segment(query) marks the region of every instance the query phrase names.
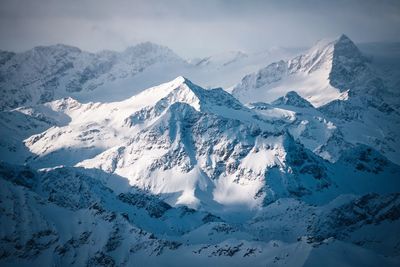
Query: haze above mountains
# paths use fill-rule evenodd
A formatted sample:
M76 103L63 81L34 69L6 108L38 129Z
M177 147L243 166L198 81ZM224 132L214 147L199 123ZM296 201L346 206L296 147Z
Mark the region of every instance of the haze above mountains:
M0 52L0 116L1 248L0 261L3 266L49 265L128 266L133 264L185 266L189 260L195 265L242 266L314 266L323 264L361 266L398 266L400 258L400 156L399 45L377 44L355 45L345 34L335 39L321 41L308 50L276 49L256 54L232 52L200 59L184 60L168 48L150 43L144 43L119 52L108 51L90 53L65 45L38 47L22 53ZM344 258L343 251L357 256ZM67 222L59 218L70 218Z

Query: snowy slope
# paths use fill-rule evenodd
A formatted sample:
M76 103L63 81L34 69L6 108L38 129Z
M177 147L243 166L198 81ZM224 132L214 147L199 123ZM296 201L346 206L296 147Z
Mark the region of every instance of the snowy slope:
M259 104L250 110L222 89L205 90L181 76L172 81L150 89L121 102L82 104L70 98L54 101L35 108L33 114L40 114L44 118L58 118L59 123L47 124L46 130L20 140L30 152L24 154L11 150L3 160L10 161L12 154L22 162L39 169L61 165L100 169L105 172L127 178L130 184L159 195L172 206L184 205L216 212L243 207L254 209L281 197L296 196L314 202L313 195L319 195L327 201L340 192L348 192L345 187L336 192L330 192L336 180L336 165L349 147L347 141L333 123L325 119L323 114L295 93L291 93L275 101L272 108ZM377 176L391 184L397 184L386 172L378 172ZM338 165L338 169L350 169L353 163L346 166ZM10 113L18 114L26 110L22 109ZM375 192L373 188L367 188L365 192ZM360 147L353 142L354 149Z
M275 127L265 123L253 112L242 105L230 95L221 89L205 90L193 84L181 76L171 82L148 90L125 101L105 104L96 103L78 104L72 99L61 100L66 107L64 113L72 119L67 125L51 127L44 132L28 138L24 141L30 152L38 156L26 159L29 164L40 167L55 166L62 164L73 165L83 160L81 166L95 166L107 171L129 178L132 183L144 188L152 187L153 193L175 193L170 196L172 204L178 203L181 196L182 203L195 205L196 199L193 195L198 183L200 187L207 187L207 183L211 183L210 177L219 176L220 169L226 165L232 168L231 174L224 179L231 180L238 176L236 162L223 162L224 158L243 147L250 151L250 143L258 142L255 135L264 134L266 140L275 131ZM254 203L253 197L261 187L261 181L246 184L250 193L237 201ZM214 140L210 143L203 143L205 134L211 136L219 135L225 140L220 145ZM163 176L172 176L177 182L170 181L170 188L166 187ZM260 169L255 174L249 173L249 179L263 176ZM60 100L45 105L58 109ZM243 137L234 137L236 130L243 130ZM279 131L277 137L271 136L269 142L279 141ZM157 166L165 165L163 174ZM278 147L269 152L272 158ZM238 154L234 157L241 159L244 155ZM224 197L227 192L222 191L220 198ZM215 156L208 155L210 148ZM260 141L260 145L266 141ZM182 183L182 179L188 182Z
M266 65L278 60L290 58L302 51L304 49L298 48L289 48L275 47L270 49L254 53L246 53L239 51L230 51L203 58L189 60L194 67L189 71L183 73L184 76L190 77L191 80L207 88L221 87L230 92L237 83L239 83L243 76L256 71Z
M324 158L332 162L336 161L347 148L360 144L364 144L373 147L392 161L399 164L399 156L396 151L400 148L398 138L400 134L399 130L400 120L399 114L395 110L383 111L367 104L358 98L353 98L346 101L335 101L317 109L311 106L311 104L294 92L289 92L288 94L269 104L259 102L249 104L249 107L259 113L269 118L269 120L282 125L282 128L287 128L296 140L315 153Z
M146 88L157 85L181 75L192 77L196 81L208 87L230 87L237 83L246 74L254 71L280 57L287 58L295 53L296 49L277 49L249 55L237 52L216 55L204 60L193 60L189 62L181 58L168 48L148 42L128 48L122 52L104 51L93 53L82 51L78 48L64 45L40 46L22 53L14 53L0 50L0 110L5 110L23 105L42 103L65 97L72 97L82 102L100 101L105 102L124 100Z
M150 43L143 43L119 53L108 51L93 53L84 52L77 48L63 45L57 45L45 47L36 47L29 51L13 55L5 58L0 66L1 88L2 109L33 103L41 103L80 92L89 92L103 85L113 81L137 75L148 67L168 62L172 64L184 64L184 61L167 48Z
M368 78L369 72L364 58L352 41L347 36L343 35L335 41L323 40L319 42L306 53L287 61L282 60L271 64L255 73L245 76L239 84L233 89L233 95L244 103L257 101L270 102L290 91L296 91L297 93L317 107L337 99L347 99L347 90L352 89L354 77L363 76L362 78Z
M381 264L394 267L399 263L398 237L399 217L398 210L400 203L398 194L382 195L369 194L364 196L344 195L324 205L315 206L293 199L281 199L259 210L255 216L242 224L232 224L210 214L185 208L173 208L154 197L132 188L129 193L117 193L98 177L105 175L98 171L73 168L60 168L37 171L21 166L0 164L1 219L0 262L2 266L54 265L61 266L130 266L139 264L149 266L186 266L188 261L193 261L194 266L214 265L223 266L312 266L322 264L361 266L375 266ZM344 250L350 257L343 257Z
M288 61L281 61L272 64L256 73L244 77L241 83L234 88L233 95L243 102L271 102L277 99L272 105L278 108L298 112L297 116L291 115L303 124L291 133L299 140L299 133L309 140L302 143L320 155L318 146L323 149L329 146L337 152L321 152L326 154L323 158L335 160L337 153L349 144L355 145L361 143L374 147L394 162L399 163L400 159L397 152L400 148L399 135L400 116L398 105L399 96L395 94L396 89L393 80L384 75L375 62L368 57L363 55L360 51L348 37L342 35L339 39L332 41L321 41L307 53ZM280 98L286 91L289 95L292 91L296 92L300 97L305 99L318 109L318 111L309 106L300 106L295 103L287 103L288 99ZM313 131L313 129L320 128L316 120L327 122L330 126L322 132ZM263 113L280 113L264 104ZM311 139L315 140L315 144L310 144ZM335 135L330 135L331 131L335 131ZM308 117L302 114L309 114Z
M281 128L287 130L292 135L294 139L319 156L329 161L336 162L343 152L343 151L356 144L357 142L352 143L344 138L343 134L339 128L327 117L295 92L291 91L284 96L277 99L270 104L260 102L248 104L250 108L266 117L275 124L279 124Z

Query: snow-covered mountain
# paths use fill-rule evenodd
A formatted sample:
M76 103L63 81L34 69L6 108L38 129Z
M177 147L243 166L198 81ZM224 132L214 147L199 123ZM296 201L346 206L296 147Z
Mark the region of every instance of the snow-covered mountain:
M287 109L293 116L286 122L280 118L280 109L273 109L271 114L264 114L266 109L248 109L222 89L204 90L181 76L170 82L147 90L123 102L82 104L70 98L55 101L36 108L34 119L40 117L49 122L48 129L22 139L26 148L23 154L11 146L5 154L9 158L19 158L21 162L37 168L52 167L62 165L95 168L127 178L132 185L166 196L165 200L171 205L182 204L197 208L207 205L210 210L219 206L242 205L253 207L258 206L268 197L271 201L284 196L317 191L322 182L328 188L332 180L326 172L330 167L330 163L316 157L312 150L335 162L348 147L332 123L317 116L318 112L309 103L310 113L303 111L303 116ZM266 177L276 177L276 184L265 185ZM328 146L338 135L336 144L343 144L341 150L336 146ZM295 177L289 182L280 181L282 175ZM12 112L28 114L26 108ZM64 123L55 124L50 121L60 121L65 116ZM295 168L291 164L293 159L300 165ZM301 179L309 179L309 185L305 185ZM293 93L284 98L289 99L297 96ZM279 106L283 99L279 99L274 103ZM301 106L297 103L301 108L307 103L304 99ZM310 132L312 137L308 137L304 132ZM296 161L301 156L301 162Z
M290 91L296 91L315 106L318 107L337 99L342 100L347 99L349 90L353 91L366 84L373 78L367 65L367 61L352 41L347 36L343 35L334 41L324 40L319 42L306 53L287 61L279 61L271 64L255 73L245 76L242 80L233 90L233 95L244 103L257 101L270 102L274 100L283 94Z
M0 77L1 99L1 109L12 108L19 106L46 102L66 96L82 93L89 93L105 84L108 85L113 81L137 75L150 67L166 64L179 65L186 63L168 48L150 43L144 43L128 48L122 52L103 51L98 53L85 52L75 47L60 45L41 47L36 47L26 52L16 54L5 52L1 52ZM112 95L111 91L106 95Z
M109 71L85 81L77 94L80 98L65 97L41 104L25 105L0 111L0 266L7 266L187 266L188 261L194 266L378 266L398 266L400 261L400 179L400 161L397 155L400 117L396 105L388 100L387 83L371 66L368 60L346 36L335 41L322 44L296 59L273 64L260 73L260 84L271 80L271 66L287 68L279 76L281 80L259 87L234 88L233 95L221 88L205 89L182 76L165 83L146 89L132 90L131 96L117 101L89 102L91 90L103 96L109 81L95 88L86 87L115 71L115 76L131 69L119 58ZM188 64L166 49L148 43L126 50L125 62L148 62L148 47L154 54L154 62L140 72L114 77L119 89L126 83L145 78L173 62L184 67L217 69L242 64L251 56L234 53ZM269 101L256 95L245 105L239 91L246 97L259 90L268 92L274 83L286 84L289 80L300 87L284 89ZM115 55L113 51L93 54L63 47L74 52L59 55L52 68L36 72L40 82L74 53L90 56ZM64 86L80 75L70 74L75 67L58 76ZM0 62L9 62L16 54L0 53ZM30 93L44 89L31 83ZM302 90L304 84L310 84L310 91ZM323 83L315 84L309 81L317 78ZM244 80L259 79L249 75Z
M245 53L241 51L229 51L203 58L193 59L189 61L194 66L192 70L187 72L183 72L184 76L190 77L192 81L201 84L206 88L210 88L221 87L230 92L237 83L239 83L243 76L256 71L264 66L277 60L289 59L304 50L301 48L291 48L276 47L262 51L253 53Z
M260 53L248 55L240 52L233 52L216 55L205 59L186 61L166 47L148 42L128 48L122 52L104 51L93 53L82 51L79 48L65 45L40 46L22 53L0 51L0 110L5 110L23 105L29 105L47 102L65 97L72 97L82 102L99 101L106 102L123 100L137 93L146 88L157 85L181 75L192 77L195 81L200 82L208 87L230 87L237 83L246 74L254 71L280 57L288 57L293 55L298 49L277 49Z
M284 103L291 100L294 96L291 92L296 92L300 97L305 99L318 109L317 116L333 123L339 134L335 137L336 142L341 139L342 147L346 143L352 144L363 143L375 148L395 162L400 163L397 151L400 147L399 139L400 133L400 115L397 103L400 98L394 92L393 83L388 82L385 76L381 76L368 57L363 55L354 43L347 36L343 35L334 41L321 41L306 53L291 60L273 63L255 73L245 76L241 82L233 89L233 95L243 102L271 102L288 92L288 98L281 98L276 101ZM308 123L311 119L306 119L303 123ZM327 143L318 143L323 147ZM296 101L304 102L297 97ZM314 110L311 106L307 110ZM312 134L312 138L318 138Z

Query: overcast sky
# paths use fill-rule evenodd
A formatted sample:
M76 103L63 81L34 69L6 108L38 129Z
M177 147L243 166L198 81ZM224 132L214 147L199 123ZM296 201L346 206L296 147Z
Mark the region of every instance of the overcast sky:
M345 33L356 42L387 41L400 41L400 0L375 1L371 0L332 0L328 1L304 0L257 1L247 0L136 0L132 1L82 0L0 0L0 49L20 51L29 49L34 46L63 43L77 46L85 50L94 51L105 49L122 50L127 47L145 41L150 41L168 46L184 57L203 56L231 50L258 51L276 46L294 47L311 45L321 38L329 38Z

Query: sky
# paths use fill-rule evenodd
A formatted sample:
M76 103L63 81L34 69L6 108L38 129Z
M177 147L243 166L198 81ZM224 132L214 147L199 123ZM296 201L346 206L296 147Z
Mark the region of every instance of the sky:
M88 51L97 51L105 49L121 50L141 42L148 41L168 46L180 55L187 58L211 55L227 51L240 50L246 52L262 51L274 47L308 47L323 38L331 38L344 33L357 43L366 42L400 42L400 0L337 0L333 1L315 0L240 0L125 0L0 0L0 49L14 51L24 51L38 45L48 45L60 43L76 46Z

